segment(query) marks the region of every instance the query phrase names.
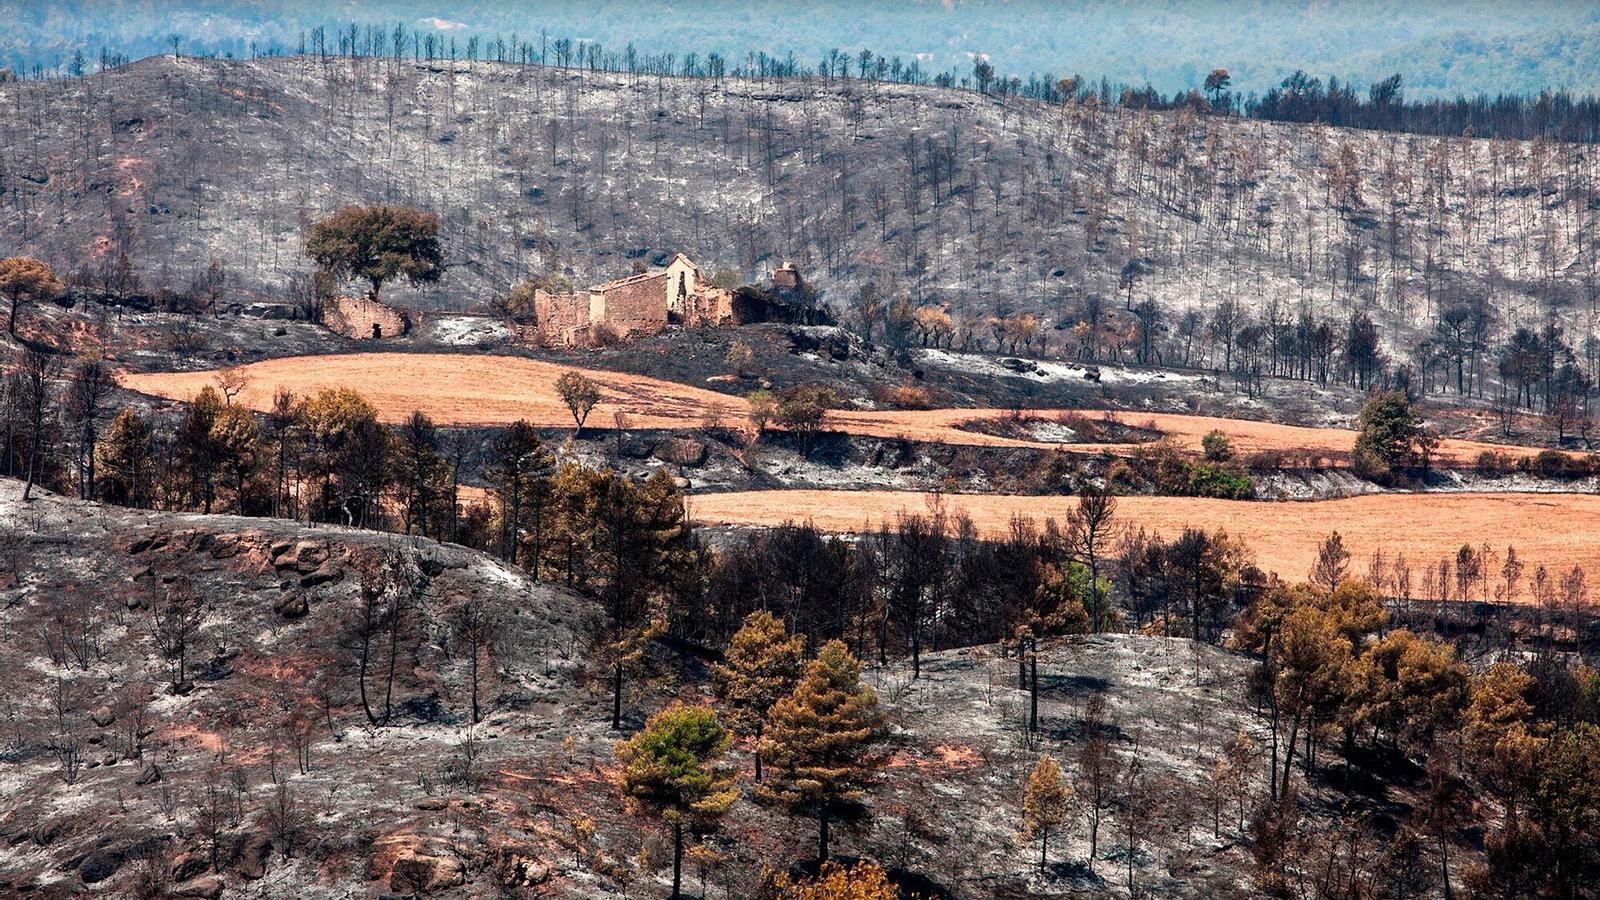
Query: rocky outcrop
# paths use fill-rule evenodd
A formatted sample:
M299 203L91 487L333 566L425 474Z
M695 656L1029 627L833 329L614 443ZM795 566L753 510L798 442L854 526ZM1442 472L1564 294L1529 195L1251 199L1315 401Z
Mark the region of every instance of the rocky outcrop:
M396 833L374 841L373 854L368 865L368 876L374 880L388 879L391 892L401 894L430 894L461 885L465 882L466 871L464 863L454 847L448 843L412 833Z
M389 881L391 891L399 893L430 894L461 885L465 879L465 867L462 861L453 857L422 852L405 853L394 862Z
M662 461L682 466L697 467L704 464L708 455L708 449L706 444L693 438L680 436L666 439L657 444L653 451L653 455Z
M184 898L184 900L217 900L222 894L225 885L218 877L210 875L202 875L179 882L166 890L166 896L173 898Z
M89 852L78 866L79 876L85 884L95 884L106 880L116 873L126 860L126 855L122 850L113 848L104 848Z

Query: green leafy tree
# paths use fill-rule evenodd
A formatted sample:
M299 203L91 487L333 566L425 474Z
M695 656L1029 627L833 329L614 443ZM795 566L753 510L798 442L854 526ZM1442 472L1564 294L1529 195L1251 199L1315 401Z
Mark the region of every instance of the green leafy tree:
M567 370L557 378L556 387L558 395L573 417L575 424L575 432L580 433L588 416L601 399L600 391L594 382L576 370Z
M740 377L746 377L751 373L755 358L753 348L747 343L743 341L735 341L730 346L725 357L726 364Z
M758 439L777 415L777 402L771 392L765 389L759 389L748 394L746 399L749 405L749 418Z
M1209 462L1216 463L1224 463L1232 460L1235 454L1232 442L1228 435L1220 430L1214 429L1202 437L1202 450L1204 459Z
M1384 482L1392 479L1394 469L1418 464L1426 466L1438 439L1437 434L1425 425L1402 390L1372 392L1363 408L1359 420L1359 432L1353 448L1352 463L1357 474L1370 480Z
M831 389L822 386L804 385L787 390L778 398L772 417L774 423L795 435L802 455L808 456L820 431L828 409L837 404L837 398Z
M731 744L732 737L708 707L675 706L652 715L643 730L617 745L616 754L622 766L616 778L619 789L630 804L665 822L671 829L674 846L672 898L680 898L684 826L690 821L716 818L725 813L738 797L735 773L714 765Z
M349 280L365 280L371 284L370 298L376 300L383 284L401 276L413 284L439 282L444 270L442 250L438 237L439 220L435 215L404 207L382 205L370 207L349 206L313 225L305 241L305 254L325 271Z

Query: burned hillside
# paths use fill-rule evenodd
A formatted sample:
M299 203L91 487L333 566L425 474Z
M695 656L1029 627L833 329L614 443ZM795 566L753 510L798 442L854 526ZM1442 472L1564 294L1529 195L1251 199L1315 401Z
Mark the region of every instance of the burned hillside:
M516 896L611 897L662 876L654 832L624 810L608 784L611 749L605 698L585 687L584 637L591 626L582 600L462 548L340 528L309 528L279 521L122 510L48 497L20 505L15 482L3 484L5 617L14 639L0 657L15 686L6 707L7 808L1 822L0 887L131 896L152 888L177 896L231 896L264 884L312 898L385 887L396 893L463 896L499 889ZM1011 662L996 647L930 654L916 682L902 663L870 674L894 724L886 767L866 800L840 823L845 852L869 854L951 896L1036 896L1029 851L1015 836L1014 790L1037 746ZM1148 770L1152 793L1179 799L1138 837L1135 884L1158 884L1171 896L1198 896L1244 883L1246 856L1225 839L1197 837L1206 775L1197 749L1258 726L1235 694L1246 659L1211 648L1128 636L1106 636L1052 649L1041 663L1041 734L1070 748L1103 726L1117 755L1165 746ZM732 824L703 838L724 857L706 872L711 896L747 896L763 855L804 854L809 833L753 799L740 802ZM408 621L392 688L384 685L387 649L376 645L369 692L377 724L362 711L351 626L374 561L383 556L408 573ZM491 605L502 623L478 673L481 721L473 721L472 641L459 625L471 604ZM1055 876L1077 887L1124 893L1125 865L1112 854L1098 866L1062 862ZM702 695L692 680L654 679L643 689L650 704ZM189 591L199 605L187 626L167 617L174 591ZM1060 849L1064 860L1088 854L1087 831ZM933 801L963 812L947 820L923 813ZM1102 842L1113 844L1109 809Z
M407 303L458 309L482 305L528 277L556 274L584 284L611 277L633 259L683 251L711 266L752 277L791 257L843 315L863 285L949 310L955 339L989 315L1034 312L1046 328L1098 322L1097 309L1147 307L1178 345L1190 307L1209 316L1224 293L1263 319L1307 306L1364 311L1385 328L1397 354L1454 303L1479 296L1507 328L1557 312L1577 331L1597 285L1595 159L1574 144L1436 138L1232 120L1226 117L1061 105L947 89L844 80L683 79L504 64L300 58L223 61L163 57L82 79L0 84L1 234L8 244L88 278L115 281L122 254L145 284L171 288L202 276L213 258L226 268L228 290L281 299L310 288L300 245L306 224L347 203L399 202L439 213L450 272L440 285L396 293ZM1152 363L1133 336L1102 335Z

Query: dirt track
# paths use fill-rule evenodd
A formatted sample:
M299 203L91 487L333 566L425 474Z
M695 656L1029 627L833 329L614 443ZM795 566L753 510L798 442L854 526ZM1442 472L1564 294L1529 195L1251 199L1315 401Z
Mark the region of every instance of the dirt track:
M456 354L373 353L281 358L241 367L251 380L241 400L258 411L269 408L274 390L283 386L302 396L333 385L354 388L372 402L386 421L397 422L419 409L443 425L501 425L523 418L538 427L571 427L572 419L554 391L554 381L568 366L520 357ZM696 428L716 409L729 424L742 423L748 408L743 399L697 387L635 375L582 369L601 389L603 401L589 417L589 427L611 428L617 411L625 412L630 428ZM1282 452L1316 464L1340 464L1349 453L1355 432L1339 429L1302 427L1254 421L1171 414L1119 413L1115 416L1129 425L1152 423L1184 450L1198 452L1202 436L1215 428L1229 434L1240 453ZM960 427L971 420L1009 415L1008 411L993 409L943 409L920 411L840 411L829 414L831 426L854 434L968 446L1063 447L1082 452L1129 453L1135 444L1065 444L990 435ZM215 372L125 373L120 378L127 388L184 401L215 380ZM1495 449L1518 457L1538 453L1538 449L1450 439L1443 441L1436 457L1442 466L1470 466L1484 449Z
M1600 496L1570 494L1466 493L1383 494L1313 502L1261 502L1139 496L1118 498L1116 520L1123 528L1144 528L1172 537L1188 526L1224 530L1250 545L1260 566L1289 579L1304 579L1312 567L1319 543L1332 531L1339 530L1354 557L1352 567L1363 571L1373 550L1381 546L1388 556L1402 551L1415 570L1414 589L1420 589L1420 568L1456 551L1466 542L1478 548L1487 543L1498 556L1491 569L1497 574L1507 545L1514 546L1531 579L1535 565L1545 565L1554 579L1577 565L1585 569L1589 585L1600 575ZM900 512L925 513L929 507L927 495L887 491L776 490L697 495L690 498L691 516L702 525L769 525L808 520L831 532L862 531L891 520ZM942 497L949 513L967 513L981 533L995 537L1007 533L1013 516L1062 519L1077 502L1069 497L953 494Z

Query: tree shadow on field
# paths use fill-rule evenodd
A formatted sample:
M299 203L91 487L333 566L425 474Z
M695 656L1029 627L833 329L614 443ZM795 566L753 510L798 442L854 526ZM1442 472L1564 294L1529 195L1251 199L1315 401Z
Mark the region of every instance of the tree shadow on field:
M1392 834L1400 821L1409 817L1413 811L1412 805L1396 795L1395 791L1411 791L1419 787L1424 775L1424 769L1404 753L1390 748L1358 745L1349 751L1348 757L1336 761L1332 759L1317 769L1312 780L1317 784L1340 793L1358 808L1366 812L1380 834Z
M1039 695L1042 700L1061 701L1085 701L1091 694L1102 693L1110 689L1111 684L1107 679L1096 676L1039 673Z

